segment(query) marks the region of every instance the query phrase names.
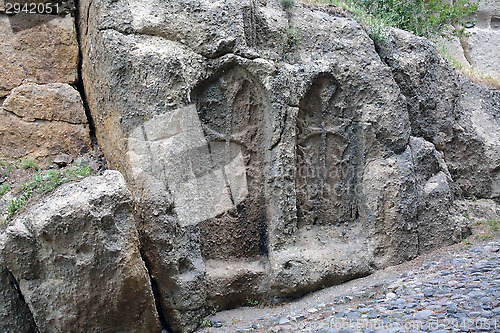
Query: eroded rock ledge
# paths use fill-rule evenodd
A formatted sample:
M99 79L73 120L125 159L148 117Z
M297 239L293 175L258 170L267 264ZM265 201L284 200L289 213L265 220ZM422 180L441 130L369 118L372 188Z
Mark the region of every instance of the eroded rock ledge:
M149 277L139 252L139 239L132 212L131 198L122 175L116 171L108 171L102 176L88 178L79 183L63 185L47 199L29 210L26 214L19 218L0 235L0 293L4 296L0 301L0 330L7 332L88 332L95 330L121 332L160 332L160 325L155 306Z

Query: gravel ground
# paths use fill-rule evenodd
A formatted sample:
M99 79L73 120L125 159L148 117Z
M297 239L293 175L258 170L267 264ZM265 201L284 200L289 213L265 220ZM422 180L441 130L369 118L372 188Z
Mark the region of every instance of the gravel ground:
M377 272L371 276L322 290L290 303L274 307L263 307L243 308L220 312L204 321L206 326L210 322L212 327L203 329L198 332L228 333L245 332L317 332L325 333L344 332L362 333L375 332L385 333L394 332L433 332L437 333L452 332L489 332L500 333L500 239L496 238L473 246L468 242L449 247L421 257L413 261Z

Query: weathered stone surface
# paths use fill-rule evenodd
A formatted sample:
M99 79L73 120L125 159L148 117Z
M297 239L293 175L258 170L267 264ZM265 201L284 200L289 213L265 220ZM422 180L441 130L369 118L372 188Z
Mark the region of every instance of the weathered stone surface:
M10 273L5 268L1 262L0 264L0 331L8 333L33 333L37 332L32 316L26 304L23 299L16 281Z
M75 124L86 124L87 120L84 107L79 92L68 84L57 83L45 84L47 85L29 84L22 85L12 90L11 94L7 97L3 105L4 110L11 112L24 119L24 121L31 122L36 120L59 121Z
M90 148L90 138L86 115L80 95L75 89L66 84L55 83L43 85L28 84L15 88L5 100L0 108L0 156L12 158L18 158L26 156L36 157L55 156L63 153L75 156Z
M139 240L131 209L130 194L121 175L115 171L108 171L102 176L88 178L79 183L63 185L48 198L31 209L24 215L17 218L4 232L0 254L4 265L16 280L40 332L78 332L101 331L126 332L160 332L161 328L158 320L149 277L139 252Z
M6 96L10 91L23 83L49 83L53 82L72 83L77 82L77 74L79 53L75 27L74 18L69 15L62 17L55 15L23 14L8 16L0 13L0 33L2 37L0 41L0 97Z
M479 0L479 9L474 18L476 22L474 26L466 30L467 36L463 38L465 54L471 65L479 71L500 81L500 64L498 60L500 56L500 0Z
M328 12L298 5L284 13L279 1L223 1L215 2L185 1L83 1L79 2L83 55L83 78L90 110L95 121L97 137L110 164L124 173L135 199L144 255L160 296L162 310L174 332L193 329L208 307L234 307L250 299L293 296L367 274L380 267L410 259L433 248L456 241L466 232L466 221L458 217L452 202L456 194L471 192L472 183L479 184L476 192L486 197L496 196L494 160L498 143L480 129L499 101L494 93L473 85L469 92L465 82L461 87L475 98L458 98L449 85L443 93L441 80L459 80L425 41L396 34L382 61L371 40L356 21ZM449 139L439 127L443 120L429 111L418 114L426 98L446 110L446 94L452 94L459 105L480 101L483 109L462 107L464 121L448 116L449 126L467 126L467 135L451 133ZM488 158L483 166L454 146L445 147L448 139L466 143L463 149L473 149L473 142L482 147L475 157ZM284 47L286 32L294 26L303 37L293 51ZM423 49L413 50L416 41ZM401 78L396 68L401 61ZM467 164L458 165L461 157Z
M0 150L0 156L6 156L12 158L19 158L27 156L35 158L40 157L55 156L61 153L65 153L74 156L86 151L90 145L89 131L87 125L81 124L77 125L64 122L39 120L31 122L25 121L14 114L6 111L0 108Z
M412 135L422 137L431 142L442 152L452 178L456 184L455 193L470 197L485 198L498 198L500 194L500 172L498 168L500 159L500 120L498 116L500 101L500 92L476 85L457 74L439 55L431 43L427 40L399 30L393 30L391 40L381 51L382 58L392 69L394 76L407 100L412 130Z

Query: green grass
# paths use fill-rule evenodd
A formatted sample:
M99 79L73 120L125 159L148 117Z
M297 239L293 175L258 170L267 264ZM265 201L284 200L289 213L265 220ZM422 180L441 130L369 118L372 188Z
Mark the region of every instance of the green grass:
M17 191L19 194L17 198L11 201L11 202L7 208L7 214L6 221L8 221L14 217L16 213L26 205L32 197L35 192L40 195L44 195L53 191L62 184L71 181L79 180L92 175L92 171L89 165L83 165L83 164L60 170L53 170L39 171L31 177L29 181L19 186ZM0 193L1 193L3 185L0 188Z
M258 300L247 298L246 301L246 305L250 307L256 307L260 305L260 302Z
M9 184L5 183L1 185L0 186L0 198L5 194L11 190L11 186Z
M295 4L295 0L281 0L281 4L284 9L284 10L288 10L292 8Z
M450 25L457 25L464 24L469 21L469 17L476 12L478 7L477 3L467 0L455 0L453 4L446 0L313 0L316 2L334 5L352 13L355 19L361 23L374 41L384 41L388 36L387 27L395 27L412 32L417 35L429 38L435 36L444 35ZM458 29L459 34L464 29Z
M16 168L16 166L13 162L5 160L0 160L0 178L9 177Z
M500 219L498 218L493 218L487 221L487 222L490 227L491 232L496 232L500 231Z
M35 171L39 171L40 169L39 165L37 164L35 160L31 159L25 159L27 160L22 160L21 163L24 169L30 169Z
M299 46L302 41L302 35L298 29L294 27L289 27L285 32L281 43L281 47L282 59L285 60L288 54L292 53L297 50Z
M12 200L8 207L7 208L7 214L6 221L10 220L21 208L23 208L30 199L32 195L32 191L28 189L28 190L24 191L18 198Z

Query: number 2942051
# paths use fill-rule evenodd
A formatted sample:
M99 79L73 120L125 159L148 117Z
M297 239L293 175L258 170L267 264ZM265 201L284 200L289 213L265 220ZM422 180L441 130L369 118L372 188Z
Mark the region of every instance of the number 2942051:
M20 13L33 14L50 14L57 15L59 12L60 3L25 3L5 2L5 14L12 15Z

